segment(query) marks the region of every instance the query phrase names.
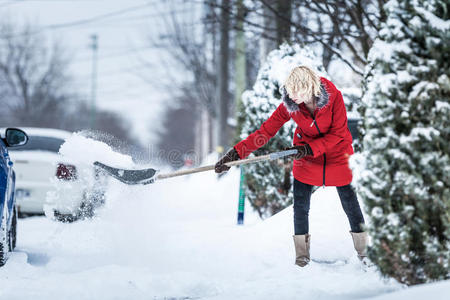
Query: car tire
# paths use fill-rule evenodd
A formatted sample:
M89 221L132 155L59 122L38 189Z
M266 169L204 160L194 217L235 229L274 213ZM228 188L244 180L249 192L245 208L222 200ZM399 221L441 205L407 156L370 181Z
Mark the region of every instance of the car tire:
M7 227L5 212L2 217L0 229L0 266L2 266L5 264L8 257L9 243L9 235L7 234L6 225Z
M90 202L85 201L83 202L82 202L79 208L78 213L77 215L79 219L93 218L95 214L95 210L94 205Z
M57 221L64 223L71 223L77 220L77 216L72 214L63 214L56 210L54 210L54 219Z
M11 252L16 248L17 240L17 216L18 218L17 208L18 207L14 206L13 213L12 224L11 229L9 233L9 249Z

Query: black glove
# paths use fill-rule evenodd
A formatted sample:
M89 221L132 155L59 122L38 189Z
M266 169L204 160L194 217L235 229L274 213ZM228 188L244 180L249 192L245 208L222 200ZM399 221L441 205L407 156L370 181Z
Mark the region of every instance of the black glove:
M215 165L215 171L216 173L220 173L226 171L227 171L231 168L229 167L224 164L233 161L235 161L240 159L238 152L233 148L232 147Z
M309 155L313 155L313 152L309 144L302 144L302 145L290 147L291 148L287 148L284 150L297 150L298 152L294 157L294 159L298 160L303 158L304 157Z

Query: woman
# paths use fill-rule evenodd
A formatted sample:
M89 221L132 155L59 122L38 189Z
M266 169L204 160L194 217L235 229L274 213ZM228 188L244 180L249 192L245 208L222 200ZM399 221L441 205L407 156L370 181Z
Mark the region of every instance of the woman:
M346 111L341 92L328 80L319 76L311 69L305 66L298 66L292 70L283 87L283 101L269 118L263 123L259 129L237 144L230 150L216 163L215 168L216 174L230 169L224 163L245 158L251 153L268 142L287 121L293 119L297 125L294 136L292 149L299 150L293 164L294 186L294 241L296 256L295 263L303 268L310 262L310 239L308 218L312 186L336 186L344 210L349 220L354 246L360 259L366 257L367 234L363 230L364 219L354 190L351 186L352 174L348 164L349 155L353 154L352 137L348 129Z

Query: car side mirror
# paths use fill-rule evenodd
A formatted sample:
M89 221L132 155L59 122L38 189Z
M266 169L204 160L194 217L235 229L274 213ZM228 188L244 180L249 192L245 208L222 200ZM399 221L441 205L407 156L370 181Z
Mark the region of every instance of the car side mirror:
M7 128L5 134L5 138L6 146L11 147L20 146L24 145L28 142L28 138L27 134L23 131L19 129L13 128Z

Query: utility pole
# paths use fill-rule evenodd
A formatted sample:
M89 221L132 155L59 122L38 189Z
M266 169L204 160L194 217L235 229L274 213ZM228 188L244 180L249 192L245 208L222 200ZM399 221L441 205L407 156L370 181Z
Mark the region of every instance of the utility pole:
M96 34L92 34L94 35L91 35L92 44L90 46L93 52L92 74L91 81L91 103L89 127L91 129L95 129L96 125L96 104L97 82L97 73L98 51L98 35Z
M235 140L239 138L240 132L242 129L243 121L238 118L238 112L243 110L242 95L246 88L247 79L246 70L246 65L247 61L246 56L246 44L244 30L244 21L247 12L243 0L236 0L237 13L236 17L235 52L235 111L233 114L237 122L237 126L235 129Z
M209 142L208 147L208 153L213 150L217 150L216 148L217 144L215 136L218 133L215 129L218 123L214 121L214 116L209 111L207 115L208 137ZM217 27L216 22L208 22L211 23L207 26L211 35L211 52L212 54L211 69L216 69L217 65ZM208 14L209 18L215 15L214 6L218 0L212 0L209 2L213 5L208 4ZM218 75L214 71L215 77L215 82L219 81L218 80ZM219 106L215 103L214 111ZM215 116L218 118L218 111ZM214 99L217 103L218 99Z
M217 96L216 95L217 103L217 114L216 141L217 139L216 149L219 153L223 153L228 145L228 108L229 104L228 93L228 82L229 42L230 16L230 2L227 0L222 0L222 7L220 23L220 43L218 69Z

